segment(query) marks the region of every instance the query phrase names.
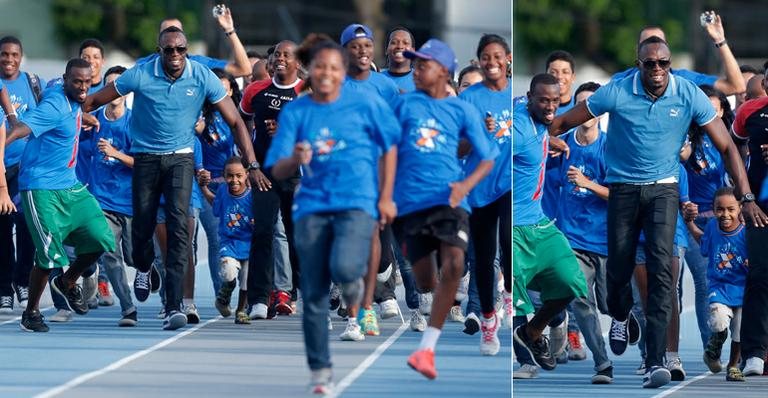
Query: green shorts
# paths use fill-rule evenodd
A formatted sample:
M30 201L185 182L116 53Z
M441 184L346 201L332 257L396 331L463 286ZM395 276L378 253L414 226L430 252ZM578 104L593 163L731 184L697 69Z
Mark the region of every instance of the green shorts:
M44 269L60 268L69 265L69 260L63 245L74 246L76 255L111 251L115 250L115 238L108 225L98 202L82 184L79 183L71 188L58 190L34 190L21 192L22 204L26 221L36 249L35 258L35 265Z
M542 301L580 297L586 297L587 293L585 279L577 260L568 242L562 232L555 227L554 222L545 219L537 224L524 226L514 226L513 231L513 278L514 286L513 299L517 315L525 315L535 312L526 290L528 289L540 292Z

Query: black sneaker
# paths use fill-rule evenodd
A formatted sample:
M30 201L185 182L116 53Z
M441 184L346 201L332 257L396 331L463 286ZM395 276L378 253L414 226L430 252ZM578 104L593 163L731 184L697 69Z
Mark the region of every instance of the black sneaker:
M13 296L1 296L0 299L0 314L9 314L13 313L13 305L14 301Z
M52 278L54 279L51 281L52 293L58 295L66 304L69 310L73 311L78 314L81 315L87 314L89 310L87 303L83 299L82 291L80 286L76 284L71 288L67 289L62 282L61 275Z
M148 299L151 288L150 275L151 271L142 272L137 269L133 285L134 291L136 298L139 302L143 302Z
M135 310L130 313L123 316L118 322L118 326L123 327L133 327L137 325L137 311Z
M609 337L609 343L611 351L616 355L622 355L626 350L628 343L628 319L622 322L612 319L611 322Z
M49 327L45 324L43 315L38 311L34 311L31 313L24 311L21 318L20 327L23 330L29 332L49 332Z
M543 334L537 341L530 341L524 329L525 325L515 328L513 335L514 340L523 348L528 351L529 354L536 364L543 369L548 370L553 370L556 368L557 362L550 352L548 340Z
M652 366L646 373L643 378L643 388L658 388L663 386L667 384L671 381L671 374L668 369L662 366Z
M463 333L470 335L473 335L480 331L480 325L479 318L474 313L470 313L465 317Z
M329 310L331 311L335 311L339 308L341 304L340 291L338 287L334 284L333 285L330 290L329 299Z
M613 379L613 367L609 366L604 369L597 372L591 379L591 384L611 384Z
M154 293L158 292L160 289L162 284L162 280L161 276L159 272L156 268L154 264L152 266L151 264L150 275L150 280L151 292Z
M634 314L631 311L627 319L628 323L627 327L628 333L628 345L634 345L638 344L641 338L642 331L639 323L637 319Z
M164 319L162 328L165 330L176 330L187 325L187 316L183 313L176 310L171 310Z

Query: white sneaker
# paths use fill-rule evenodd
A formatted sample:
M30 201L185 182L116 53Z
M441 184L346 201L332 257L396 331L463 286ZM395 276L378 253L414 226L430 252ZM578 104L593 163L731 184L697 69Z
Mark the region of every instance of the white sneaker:
M448 320L459 323L464 323L465 319L460 305L454 305L456 306L452 306L449 312L448 316Z
M432 303L433 299L432 293L427 293L419 294L419 311L424 315L429 315L431 312Z
M470 278L470 274L468 271L461 279L455 296L455 300L460 302L467 298L468 293Z
M539 369L538 366L529 364L524 364L518 369L513 372L513 379L529 379L538 378L538 373Z
M550 346L551 352L554 357L558 357L563 353L567 346L567 336L568 314L569 313L565 312L565 317L562 323L554 328L550 326L549 338L550 342Z
M324 369L315 370L311 371L311 379L309 389L309 393L317 395L330 395L333 391L334 385L332 381L332 372L331 368L322 368Z
M249 315L249 316L252 320L255 319L266 319L267 317L267 311L268 309L266 305L262 303L258 303L254 305L253 306Z
M418 309L413 309L415 310L411 310L410 325L411 330L421 332L425 331L427 325L427 321Z
M398 314L399 308L396 299L390 299L384 301L380 303L380 315L382 319L388 319L393 317Z
M502 295L503 305L503 311L504 315L503 318L502 327L508 329L512 329L513 319L513 315L512 296L510 292L503 291Z
M89 302L95 299L96 297L98 285L98 271L92 274L91 276L82 278L82 292L84 302Z
M383 283L387 281L390 277L392 273L393 267L394 269L393 264L390 263L384 271L380 273L377 273L377 277L376 278L378 283Z
M329 315L327 319L328 321L328 330L331 331L333 330L333 326L332 321L330 315Z
M396 277L395 275L396 285L399 286L403 285L403 282L401 272L399 268L396 271Z
M746 364L743 370L743 376L749 376L762 375L764 367L764 360L758 357L751 357L746 360Z
M498 336L498 331L500 324L498 317L494 315L493 318L489 319L483 317L481 323L481 337L480 350L482 355L489 356L496 355L500 349L500 342Z
M72 320L73 316L71 311L63 309L62 309L48 319L52 322L68 322Z
M362 333L359 324L355 321L357 320L348 321L346 328L339 336L342 341L361 341L365 339L365 337Z
M197 309L195 304L183 305L183 312L187 318L187 324L196 324L200 322L200 317Z

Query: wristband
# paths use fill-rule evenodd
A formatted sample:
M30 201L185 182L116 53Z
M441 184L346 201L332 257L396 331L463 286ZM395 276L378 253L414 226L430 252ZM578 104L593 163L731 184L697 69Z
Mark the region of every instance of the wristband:
M235 31L237 30L233 29L232 30L228 32L224 32L225 36L229 37L231 35L237 32Z
M723 39L723 40L713 45L717 48L719 48L727 44L727 40Z

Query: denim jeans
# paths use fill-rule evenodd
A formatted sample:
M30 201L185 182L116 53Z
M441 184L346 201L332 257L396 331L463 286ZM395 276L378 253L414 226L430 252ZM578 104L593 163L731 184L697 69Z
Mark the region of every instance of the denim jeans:
M707 276L708 258L701 255L699 243L688 233L688 245L689 249L686 251L685 260L691 273L694 284L695 294L695 309L698 327L701 335L702 344L705 348L709 338L710 330L707 321L709 316L708 301L708 287ZM696 217L695 224L703 231L706 225L712 217L700 217Z
M0 215L0 296L13 296L13 290L12 285L25 287L29 285L29 275L33 265L35 248L21 208L15 214L5 215ZM9 194L12 200L18 193L18 182L19 164L7 167L5 175ZM15 246L14 243L14 225L15 229Z
M646 366L663 366L663 359L666 347L666 330L670 319L672 306L670 295L672 288L671 258L678 211L679 195L677 183L639 185L615 183L610 186L611 193L608 203L608 258L606 279L607 283L607 299L610 315L621 321L625 321L633 305L632 291L630 285L635 265L635 253L641 229L646 237L646 265L648 277L648 296L646 314Z
M282 212L278 212L277 220L275 224L273 243L274 261L274 288L280 291L289 292L293 289L289 245L282 216Z
M340 212L312 214L303 217L296 222L295 234L296 250L302 265L300 283L303 299L303 331L308 364L311 371L331 367L329 346L328 317L329 286L331 281L339 285L359 280L366 272L375 220L365 212L358 210L349 210Z
M605 284L605 270L607 258L594 253L578 250L574 250L578 262L586 280L588 296L584 298L576 297L571 304L575 319L584 337L587 346L592 353L596 371L603 370L612 364L608 357L600 325L599 312L607 311Z
M214 216L211 204L206 200L202 200L202 207L200 211L199 221L202 227L205 232L208 246L208 266L215 295L219 291L222 282L219 273L219 239L218 235L219 219ZM208 187L212 192L216 193L220 183L211 182Z
M747 250L749 254L749 268L746 283L742 313L741 334L741 355L744 360L752 357L765 358L768 341L768 227L758 228L753 226L748 223L746 233Z
M132 197L134 215L132 222L133 263L139 271L147 272L155 259L153 240L156 223L157 212L161 194L165 199L165 214L167 230L167 246L164 281L165 308L168 313L179 310L181 301L184 269L188 261L190 231L187 222L194 171L194 162L192 153L161 155L138 153L134 157Z
M104 211L105 218L115 238L117 246L114 252L105 252L102 256L100 262L100 268L101 272L107 275L109 280L112 284L113 290L120 303L122 315L127 315L136 309L131 298L132 291L127 281L125 266L130 264L131 252L131 217L124 215L108 211Z

